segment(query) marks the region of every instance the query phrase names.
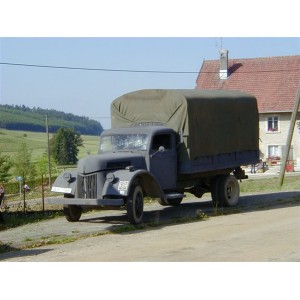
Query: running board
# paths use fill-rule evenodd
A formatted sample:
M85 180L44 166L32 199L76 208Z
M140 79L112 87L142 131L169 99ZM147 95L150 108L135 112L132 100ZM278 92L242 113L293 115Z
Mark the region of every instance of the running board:
M182 198L186 197L186 195L181 193L167 193L169 194L165 194L165 199L175 199Z

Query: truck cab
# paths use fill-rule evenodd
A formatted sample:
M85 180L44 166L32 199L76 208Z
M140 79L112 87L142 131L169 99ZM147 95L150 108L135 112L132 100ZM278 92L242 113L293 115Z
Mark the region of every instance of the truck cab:
M135 169L145 169L153 175L159 183L162 190L173 189L176 187L177 175L177 154L176 150L177 142L177 135L172 129L160 126L146 127L139 126L138 127L110 130L105 131L100 138L99 155L106 154L110 155L111 164L113 164L114 159L117 160L114 156L124 155L128 157L128 161L123 161L121 167L126 167L131 166ZM134 153L137 155L136 159L130 159L130 155Z

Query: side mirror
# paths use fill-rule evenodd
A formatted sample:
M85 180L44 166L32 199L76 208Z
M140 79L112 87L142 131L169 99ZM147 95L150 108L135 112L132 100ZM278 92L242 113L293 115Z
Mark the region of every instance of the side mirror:
M165 148L162 146L160 146L156 152L154 152L151 156L150 154L150 158L154 157L157 153L161 152L161 153L165 151Z

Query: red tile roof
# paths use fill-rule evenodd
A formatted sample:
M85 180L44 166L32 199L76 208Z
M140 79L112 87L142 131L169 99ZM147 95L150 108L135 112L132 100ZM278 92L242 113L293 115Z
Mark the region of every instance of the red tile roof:
M228 59L229 78L225 79L219 80L219 71L220 61L216 60L204 61L195 84L197 89L214 89L237 90L245 91L257 97L258 107L260 113L273 112L285 112L292 111L297 93L299 82L300 84L300 55L289 56L262 58L240 59Z

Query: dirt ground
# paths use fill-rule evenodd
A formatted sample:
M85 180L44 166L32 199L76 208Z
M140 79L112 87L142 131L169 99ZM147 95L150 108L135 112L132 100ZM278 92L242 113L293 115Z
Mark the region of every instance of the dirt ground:
M191 199L179 207L169 208L152 205L147 206L145 214L145 222L152 222L156 220L160 225L150 229L134 231L120 234L109 234L81 239L71 243L56 245L48 245L37 248L11 252L0 254L0 260L5 261L34 262L154 262L228 262L262 262L273 261L300 262L300 192L288 192L256 195L245 195L241 197L241 203L238 210L228 215L212 216L202 221L177 224L162 220L172 220L185 217L192 217L204 213L209 214L212 210L210 203L207 198L199 202ZM110 228L127 224L124 212L111 212L107 215L104 211L93 214L87 214L80 223L69 223L63 218L48 221L24 226L19 231L7 230L5 236L0 232L0 241L8 241L10 236L14 234L15 247L30 236L45 235L49 234L72 235L104 231ZM290 198L295 200L286 201Z

